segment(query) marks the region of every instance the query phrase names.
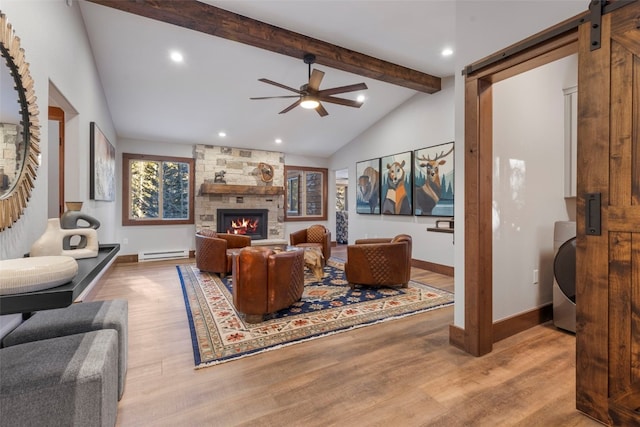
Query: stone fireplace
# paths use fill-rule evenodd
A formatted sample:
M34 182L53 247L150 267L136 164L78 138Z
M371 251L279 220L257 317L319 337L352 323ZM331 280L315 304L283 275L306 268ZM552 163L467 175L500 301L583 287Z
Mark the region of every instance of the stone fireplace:
M262 210L267 211L262 225L266 228L260 232L260 237L252 237L252 239L284 239L284 154L276 152L216 146L196 145L195 151L196 163L196 174L195 179L198 192L195 198L195 215L196 229L211 229L217 231L224 227L226 232L226 224L219 225L219 210L228 210L243 211ZM273 169L273 179L266 183L259 167L261 163L270 165Z
M253 240L268 239L268 209L217 209L217 232L222 233L240 234L250 236Z

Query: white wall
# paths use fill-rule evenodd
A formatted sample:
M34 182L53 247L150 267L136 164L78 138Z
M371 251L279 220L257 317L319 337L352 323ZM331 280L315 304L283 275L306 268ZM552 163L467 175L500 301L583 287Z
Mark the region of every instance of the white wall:
M465 150L464 137L464 77L461 73L465 66L477 61L586 10L588 4L581 0L542 1L534 0L506 1L481 1L457 0L456 5L455 77L455 136L457 153L461 153ZM456 303L454 309L454 325L464 328L464 289L465 281L464 258L464 207L462 203L456 203L455 210L456 225L455 266L455 285ZM464 157L459 155L455 158L456 168L456 200L464 200Z
M553 264L553 229L555 221L569 220L564 194L564 96L563 89L577 84L577 54L499 82L493 85L493 272L493 315L494 321L552 302ZM534 270L538 270L538 282L534 283Z
M67 169L67 181L74 183L73 190L66 193L67 200L85 200L83 211L99 219L102 225L98 231L99 241L104 242L113 242L115 238L115 203L89 201L89 121L96 121L112 143L117 144L112 122L94 64L77 3L70 7L63 1L30 0L0 0L0 9L7 17L21 41L34 85L40 117L41 133L41 162L29 204L21 218L11 228L0 232L0 259L18 258L29 252L32 243L43 233L47 222L49 189L47 184L49 145L49 133L47 116L49 93L49 81L53 82L80 113L67 130L67 135L73 143L66 145L67 152L78 159L72 168ZM0 316L0 337L20 323L21 315Z
M413 240L413 258L424 261L450 266L454 265L454 249L452 234L427 232L426 227L435 225L435 217L427 217L356 214L356 162L427 147L453 141L454 137L454 113L453 78L447 78L442 80L442 90L434 94L417 94L333 155L330 160L330 174L335 179L333 171L348 168L350 185L348 190L349 222L349 243L364 237L391 237L403 233L411 235ZM456 153L461 152L456 144ZM456 193L456 201L460 200ZM335 207L330 211L335 212ZM333 192L335 199L335 188Z
M31 199L24 215L10 228L0 233L0 259L20 257L29 251L31 245L44 231L48 214L48 188L47 184L49 147L47 143L49 136L47 115L49 94L49 81L53 82L80 113L74 122L76 127L67 129L70 135L79 135L74 144L67 145L66 150L78 159L73 168L68 169L67 181L76 183L75 190L66 194L67 200L81 200L85 203L82 211L99 219L102 225L98 231L99 241L112 243L115 239L115 203L89 201L89 123L95 120L113 144L118 145L114 129L92 56L77 2L71 8L63 1L31 0L0 0L0 10L7 16L21 42L34 84L40 116L41 134L41 162Z
M137 252L152 250L169 250L184 249L195 250L195 225L168 225L122 226L122 153L128 153L167 156L189 158L194 158L194 146L189 144L181 144L162 142L121 139L116 152L116 173L118 182L116 202L117 208L117 224L116 241L122 246L119 255L139 254ZM196 193L200 188L195 188ZM200 186L196 182L196 187Z

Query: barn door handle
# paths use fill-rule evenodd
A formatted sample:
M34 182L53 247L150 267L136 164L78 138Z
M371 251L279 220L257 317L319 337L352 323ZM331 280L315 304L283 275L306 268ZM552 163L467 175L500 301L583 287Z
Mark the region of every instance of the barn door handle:
M585 215L586 213L586 235L601 235L601 193L587 193L585 202L586 204Z

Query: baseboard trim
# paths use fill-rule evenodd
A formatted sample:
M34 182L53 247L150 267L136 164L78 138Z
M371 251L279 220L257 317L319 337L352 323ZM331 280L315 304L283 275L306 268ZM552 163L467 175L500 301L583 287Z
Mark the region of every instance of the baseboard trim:
M538 325L552 320L553 314L553 305L550 303L540 307L493 323L492 327L493 339L493 343L495 343ZM449 325L449 344L466 352L469 352L465 344L465 330L455 325Z
M449 344L464 351L467 351L465 347L464 341L465 333L464 329L458 327L454 325L449 325Z
M419 268L452 277L454 277L454 267L434 263L415 259L412 259L412 264L411 262L412 267Z
M140 260L138 260L138 255L136 254L133 254L129 255L122 255L117 257L116 259L116 263L136 263ZM189 258L195 258L195 250L190 250L189 253Z
M116 263L134 263L138 262L138 256L137 254L133 254L131 255L122 255L117 257L116 259Z
M493 341L494 343L528 329L551 320L553 316L553 308L551 303L545 305L529 311L522 313L513 316L493 323Z

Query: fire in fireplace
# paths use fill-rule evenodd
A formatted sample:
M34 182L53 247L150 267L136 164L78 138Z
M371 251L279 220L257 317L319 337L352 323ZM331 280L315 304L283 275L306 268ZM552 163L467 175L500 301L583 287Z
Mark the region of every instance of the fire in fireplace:
M248 235L254 240L264 239L268 238L268 209L217 209L217 232L224 233L239 234Z
M260 221L259 219L241 218L231 220L230 226L226 231L227 233L236 234L250 234L255 232L258 228Z

